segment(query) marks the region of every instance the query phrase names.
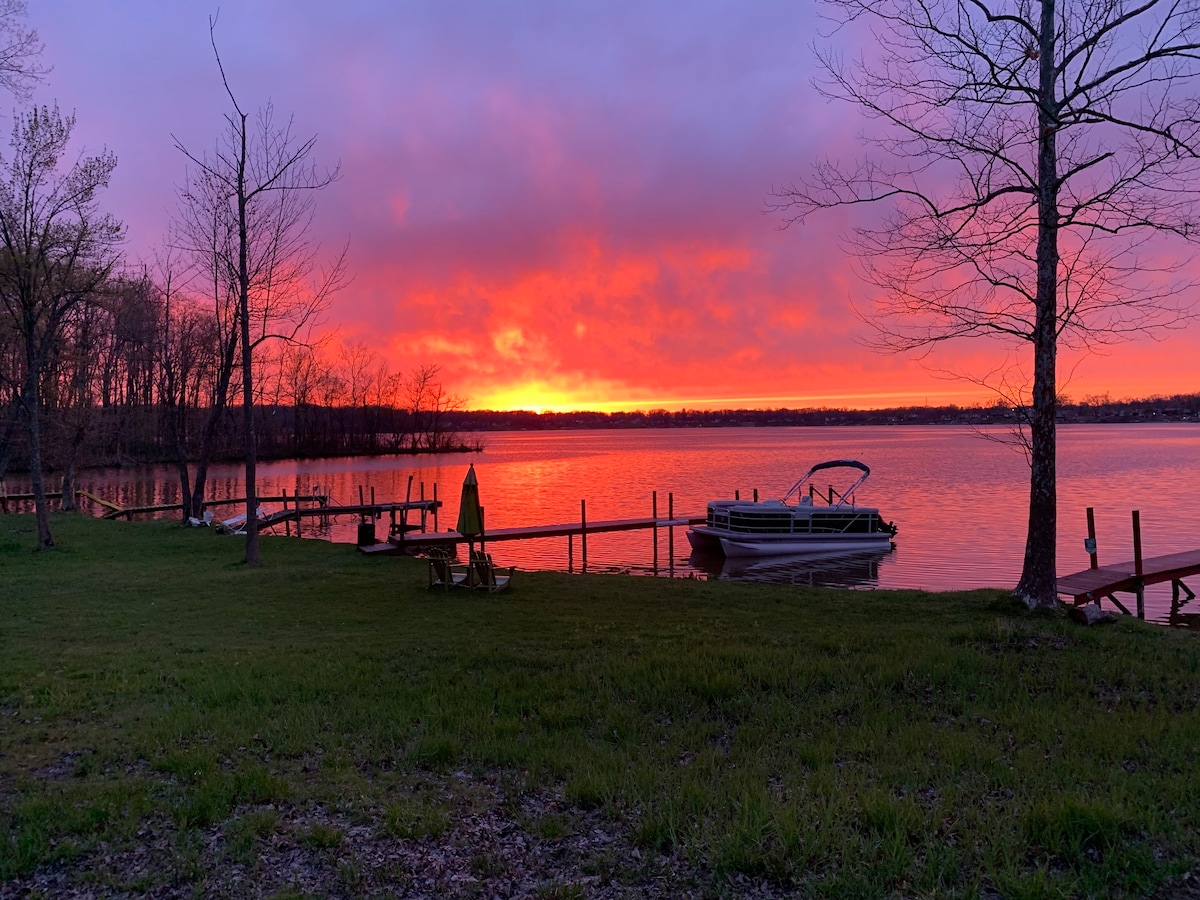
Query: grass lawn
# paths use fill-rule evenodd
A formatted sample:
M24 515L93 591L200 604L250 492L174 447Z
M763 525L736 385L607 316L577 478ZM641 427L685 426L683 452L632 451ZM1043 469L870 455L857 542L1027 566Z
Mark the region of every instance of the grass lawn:
M0 897L80 894L174 896L633 896L1185 896L1200 873L1200 636L1134 621L1083 629L1059 614L1028 615L1002 592L855 592L684 580L519 572L507 594L429 591L423 560L365 557L346 545L265 537L261 568L242 566L241 540L162 522L124 524L61 514L53 520L57 549L36 554L32 516L0 516Z

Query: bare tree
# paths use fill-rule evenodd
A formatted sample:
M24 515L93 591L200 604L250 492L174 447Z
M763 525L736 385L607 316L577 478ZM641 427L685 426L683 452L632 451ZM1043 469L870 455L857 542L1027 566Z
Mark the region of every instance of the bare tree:
M427 451L443 451L449 449L457 436L446 430L444 420L448 413L462 411L466 401L456 395L449 394L439 380L441 367L435 364L422 364L415 368L404 380L402 390L411 419L411 435L410 450L414 452Z
M43 46L35 30L25 28L22 22L27 13L27 4L22 0L0 0L0 86L19 99L25 100L29 98L33 85L41 80L49 70L39 62Z
M869 28L870 54L851 64L829 50L817 52L826 77L818 86L828 97L857 105L875 124L865 140L881 152L853 166L829 159L816 165L810 179L776 193L777 204L794 222L824 208L884 204L887 216L855 230L850 241L867 279L883 290L873 317L883 347L924 352L957 337L983 337L1030 347L1024 403L1031 470L1028 527L1022 574L1014 593L1031 608L1056 605L1056 451L1057 363L1060 346L1085 349L1177 323L1188 313L1195 287L1181 269L1197 236L1200 153L1200 1L1188 0L824 0L836 23L865 36Z
M21 348L24 380L17 391L30 434L30 469L36 508L39 550L53 545L42 470L41 389L43 375L57 348L62 330L74 312L106 282L118 259L117 246L122 236L122 225L98 209L97 194L106 187L117 158L107 151L95 156L81 156L69 167L62 163L76 119L62 116L57 108L44 106L16 116L11 141L12 155L5 175L0 177L0 310L12 324Z
M316 137L300 140L293 133L293 123L277 124L271 104L262 108L253 125L241 107L225 73L215 41L215 19L210 19L210 38L232 112L225 115L226 128L211 154L195 155L176 139L176 146L197 168L190 198L198 201L210 239L202 249L211 254L216 294L232 298L240 352L246 492L246 563L256 565L260 560L257 526L254 349L272 338L293 341L316 322L335 292L345 284L345 249L323 270L318 261L319 247L311 237L315 193L337 180L337 170L320 171L311 160Z

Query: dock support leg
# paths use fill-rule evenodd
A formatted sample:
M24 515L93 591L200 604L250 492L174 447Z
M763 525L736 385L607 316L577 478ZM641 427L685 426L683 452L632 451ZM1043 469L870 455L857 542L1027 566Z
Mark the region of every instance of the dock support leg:
M652 528L653 552L653 572L657 577L658 571L658 520L657 491L652 491L652 517L654 520L654 524Z
M1131 615L1130 611L1112 594L1108 594L1107 597L1124 615ZM1096 600L1097 604L1099 604L1099 599Z
M1181 579L1172 579L1172 604L1173 610L1177 610L1190 601L1195 599L1196 595ZM1186 595L1186 599L1181 601L1179 597L1181 592Z
M586 500L581 499L581 572L587 572L587 536L586 513Z
M1137 577L1136 591L1137 601L1137 615L1139 619L1145 619L1145 587L1142 579L1143 573L1143 563L1140 521L1140 513L1137 509L1132 514L1132 525L1133 529L1135 573Z
M669 525L668 534L668 551L669 555L668 566L669 572L673 578L675 560L674 549L674 527ZM673 492L668 494L668 519L674 521L673 498Z
M1089 568L1094 569L1098 568L1098 557L1096 545L1096 538L1094 512L1093 506L1086 509L1088 540L1086 545L1089 553Z

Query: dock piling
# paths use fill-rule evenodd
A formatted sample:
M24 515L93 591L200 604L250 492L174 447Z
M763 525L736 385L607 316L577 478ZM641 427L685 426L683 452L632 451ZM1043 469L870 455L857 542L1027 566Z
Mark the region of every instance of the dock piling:
M668 526L668 568L670 573L673 574L674 568L674 526ZM668 492L668 519L674 522L673 497L673 492Z
M1134 550L1135 575L1137 579L1136 589L1137 607L1137 615L1139 619L1145 619L1145 591L1141 537L1140 518L1140 511L1134 510L1132 515Z
M581 529L580 533L581 539L581 571L586 573L587 567L587 530L586 507L586 500L581 498Z
M656 576L658 573L658 518L657 491L652 491L652 517L655 523L652 528L653 552L653 571Z
M1094 510L1091 506L1086 509L1088 536L1085 546L1089 554L1090 568L1094 569L1098 568L1098 560L1095 525Z

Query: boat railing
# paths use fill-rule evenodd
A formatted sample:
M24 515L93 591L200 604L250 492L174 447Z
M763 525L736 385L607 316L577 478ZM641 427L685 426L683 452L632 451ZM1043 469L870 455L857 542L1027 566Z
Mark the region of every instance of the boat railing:
M840 507L853 504L854 492L869 478L870 470L864 463L852 460L837 460L815 465L790 488L780 502L785 502L807 485L809 498L821 497L831 507ZM831 484L828 490L828 497L817 489L812 480L816 473L827 468L852 468L860 470L860 476L842 492L837 492Z

